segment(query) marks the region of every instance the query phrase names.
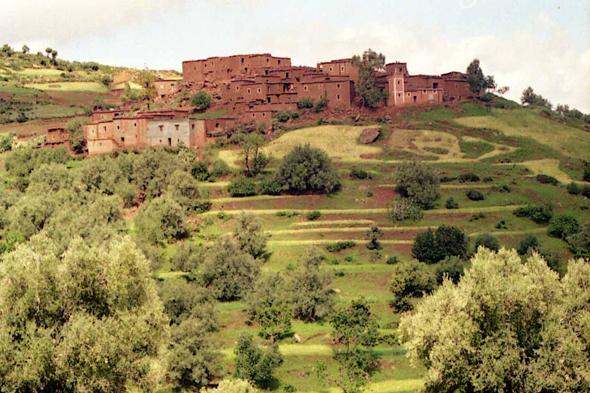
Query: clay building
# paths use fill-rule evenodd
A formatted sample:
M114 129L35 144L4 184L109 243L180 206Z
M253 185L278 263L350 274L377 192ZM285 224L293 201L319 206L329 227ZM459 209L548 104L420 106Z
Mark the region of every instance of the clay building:
M70 149L69 135L68 131L63 128L52 128L47 131L46 140L44 144L45 147L54 148L58 146L66 145Z
M156 101L159 101L163 99L167 96L177 91L178 84L179 80L175 79L167 79L159 78L155 80L154 85L156 92Z
M150 146L163 146L176 147L181 142L188 146L193 148L198 152L202 150L206 143L207 133L225 133L238 122L235 118L212 119L194 119L190 117L192 111L188 109L178 109L165 109L139 112L132 116L119 115L101 119L89 123L84 126L84 134L87 144L89 156L110 153L118 149L140 149ZM100 117L98 114L92 118L107 117L103 112ZM108 111L116 114L120 111Z

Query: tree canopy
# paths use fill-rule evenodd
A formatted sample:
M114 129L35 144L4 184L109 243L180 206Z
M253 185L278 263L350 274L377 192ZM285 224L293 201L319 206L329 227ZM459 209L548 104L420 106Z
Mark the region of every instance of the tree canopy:
M559 275L551 270L538 254L531 254L524 263L516 252L502 249L497 253L481 247L462 280L456 285L447 279L439 289L417 306L416 312L403 317L400 326L402 338L409 350L409 356L413 364L423 363L427 370L425 377L426 392L491 391L529 392L533 391L556 392L579 392L590 390L590 323L590 288L588 281L590 266L582 260L570 261L567 274L560 280Z
M340 187L339 177L338 173L326 152L320 149L311 147L309 144L297 146L283 158L277 173L277 178L284 186L289 191L298 193L305 192L320 192L329 193L334 191Z
M387 93L377 86L376 81L376 72L384 70L385 64L385 56L370 49L369 49L364 52L362 56L356 55L352 57L351 64L359 69L359 77L358 81L355 85L355 91L362 99L364 106L375 108L387 97Z

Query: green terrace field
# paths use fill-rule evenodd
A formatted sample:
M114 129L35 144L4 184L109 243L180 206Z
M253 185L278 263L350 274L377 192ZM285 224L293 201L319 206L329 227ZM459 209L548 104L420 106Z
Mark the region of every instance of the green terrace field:
M396 336L400 316L388 306L392 297L389 287L394 268L385 261L394 256L403 261L412 258L411 251L415 236L423 230L451 224L464 231L472 241L481 233L494 234L506 248L516 248L527 234L534 234L546 250L557 253L563 262L572 257L565 242L548 236L546 226L514 215L514 210L532 203L553 205L555 213L571 212L583 223L590 221L590 202L585 197L569 195L565 186L580 175L579 167L567 167L567 163L586 157L590 149L590 134L541 117L535 110L525 109L509 111L493 110L485 116L458 117L456 112L441 108L406 120L418 126L433 120L432 126L408 129L393 125L384 131L386 137L371 145L360 145L358 138L363 127L348 125L329 125L289 131L266 145L262 150L272 158L273 166L296 145L306 143L325 149L334 160L342 179L342 189L330 195L261 195L239 198L231 197L227 191L229 180L201 184L201 189L208 194L212 205L211 210L194 218L201 228L189 241L204 245L232 233L239 215L245 212L257 216L269 237L268 247L271 255L262 270L289 273L311 247L320 250L326 258L321 270L334 272L333 290L340 308L361 297L366 298L378 320L381 333ZM337 372L331 355L337 349L330 337L330 326L324 323L308 323L294 322L291 332L302 337L301 344L289 335L278 344L285 360L278 373L278 379L300 391L338 391L332 388L321 389L313 371L317 360L327 360L332 373ZM395 223L388 217L388 205L401 196L395 191L394 176L395 168L406 156L401 153L410 153L414 158L428 160L447 181L442 182L440 199L434 209L425 211L422 221ZM417 392L424 386L421 380L424 370L421 366L412 367L405 355L406 351L394 341L377 347L381 368L368 385L372 392ZM258 325L248 322L243 302L231 302L218 305L223 327L219 339L228 369L232 369L233 350L241 332L259 333ZM376 224L384 233L381 252L367 250L367 231ZM236 147L218 151L218 156L235 168L241 167L241 156ZM170 264L165 263L155 275L162 280L175 280L187 273L172 270ZM539 173L553 175L560 181L559 185L540 184L534 176ZM350 177L351 169L362 169L371 174L371 178L356 180ZM346 241L355 243L339 252L328 252L327 246ZM472 202L465 194L470 189L480 190L486 199ZM481 180L473 182L459 182L457 176L474 172ZM460 205L458 209L445 209L445 201L451 197ZM554 148L559 145L556 138L564 138L567 152ZM313 211L321 212L320 218L311 220L306 216ZM176 245L169 245L165 254L173 254ZM477 108L467 107L467 113L479 113Z

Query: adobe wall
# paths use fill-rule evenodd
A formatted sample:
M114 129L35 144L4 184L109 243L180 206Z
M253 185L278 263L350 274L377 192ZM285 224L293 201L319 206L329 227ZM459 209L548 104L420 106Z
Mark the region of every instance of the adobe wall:
M121 118L113 120L113 136L120 146L126 148L134 148L138 146L138 142L139 130L136 118Z
M449 101L458 100L462 100L476 96L470 89L469 84L466 80L458 79L445 79L443 83L444 89L444 95L445 99Z
M171 80L159 79L154 82L154 84L156 91L156 100L160 100L166 97L166 96L175 92L177 88L178 80Z
M328 62L324 62L318 63L317 68L323 72L324 74L338 76L349 76L354 82L358 82L359 75L359 71L357 67L353 66L350 59L342 59L340 60L335 60Z
M69 140L69 135L68 131L62 128L56 128L52 129L49 129L47 132L46 139L46 143L63 143Z
M155 119L147 123L147 137L149 146L167 146L176 147L181 140L185 145L190 146L191 144L189 119Z
M96 140L87 140L88 156L92 156L100 154L107 154L115 151L118 147L112 139L98 139Z

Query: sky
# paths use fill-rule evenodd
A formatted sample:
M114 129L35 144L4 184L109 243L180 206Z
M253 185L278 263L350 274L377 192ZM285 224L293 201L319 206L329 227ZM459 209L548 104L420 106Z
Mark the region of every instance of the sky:
M58 50L60 58L139 68L182 70L182 60L250 53L270 53L291 58L294 65L315 66L317 62L349 57L370 48L384 54L387 61L407 61L410 74L438 74L451 71L464 71L471 60L478 57L484 73L494 75L498 85L510 87L507 98L518 100L523 90L529 86L555 104L562 102L590 114L590 0L271 0L0 0L0 40L18 49L27 44L33 52L42 51L48 46Z

